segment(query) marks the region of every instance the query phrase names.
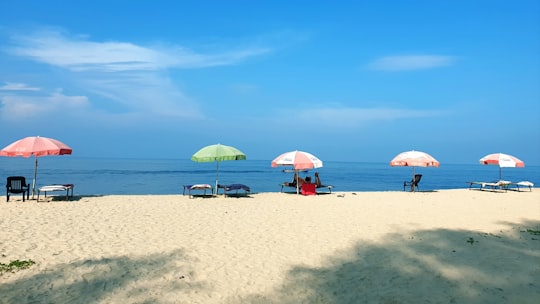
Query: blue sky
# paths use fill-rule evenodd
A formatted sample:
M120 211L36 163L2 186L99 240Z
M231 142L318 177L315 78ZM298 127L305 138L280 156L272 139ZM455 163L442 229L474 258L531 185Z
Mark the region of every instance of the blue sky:
M73 155L85 157L170 158L186 159L203 146L218 143L235 146L247 154L248 159L270 160L284 152L294 150L309 151L325 161L355 161L388 162L398 153L409 150L426 151L443 163L475 163L484 155L497 152L512 154L532 165L540 165L540 1L535 1L237 1L1 1L0 9L0 147L21 138L37 135L59 139L74 148Z

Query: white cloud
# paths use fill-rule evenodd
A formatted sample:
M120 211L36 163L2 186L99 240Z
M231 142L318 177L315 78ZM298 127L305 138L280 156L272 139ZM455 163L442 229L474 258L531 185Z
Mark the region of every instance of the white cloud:
M259 56L271 50L263 48L250 48L210 54L203 54L178 46L145 46L128 42L108 41L103 42L90 40L86 37L71 37L60 32L50 30L12 37L12 46L7 49L11 54L60 68L56 73L63 72L62 81L67 79L70 83L63 83L62 87L75 86L74 90L85 90L85 95L93 96L89 100L95 108L114 113L116 109L121 108L119 115L130 115L134 117L157 116L198 119L204 116L195 102L185 95L179 87L175 85L168 73L170 69L187 68L198 68L236 64L254 56ZM9 110L24 113L23 106L33 107L34 103L24 103L18 106L11 103L12 97L6 101Z
M55 113L71 113L78 110L84 110L88 105L88 99L84 96L69 96L65 95L60 92L56 92L47 96L5 96L0 99L2 106L0 110L2 119L8 121L44 116Z
M393 108L361 108L339 107L320 107L297 111L292 111L294 114L294 121L300 125L316 123L320 127L359 127L379 122L388 121L392 121L404 119L423 118L436 117L444 114L443 112L431 110L420 110Z
M201 118L203 115L191 99L183 94L169 79L157 73L132 72L130 73L121 73L112 78L93 75L89 75L81 81L85 88L95 94L102 96L107 100L122 105L127 111L147 115L155 115L168 117L187 118Z
M410 56L392 56L384 57L380 58L369 64L369 68L374 70L393 71L415 70L435 68L439 67L448 66L455 62L455 57L450 56L432 55L414 55Z
M31 87L26 84L22 83L18 83L6 82L5 85L1 86L0 87L0 91L39 91L40 89L35 87Z
M89 41L80 37L72 38L53 31L45 31L30 35L12 37L16 45L9 50L14 54L41 62L75 71L101 71L105 72L126 71L149 71L170 68L197 68L235 64L251 57L268 53L270 49L260 48L252 48L215 54L200 54L180 46L142 46L127 42L119 42L115 41L101 42Z

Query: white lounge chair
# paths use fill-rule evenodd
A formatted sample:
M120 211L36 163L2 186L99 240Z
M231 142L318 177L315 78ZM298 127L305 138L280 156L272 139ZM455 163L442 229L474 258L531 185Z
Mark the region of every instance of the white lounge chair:
M480 187L477 189L482 190L486 189L495 190L504 190L504 191L508 190L508 187L513 183L509 181L499 180L501 181L493 182L482 182L474 181L468 182L469 184L469 189L472 189L475 185Z
M532 191L532 187L534 187L534 183L533 183L529 181L522 181L515 183L511 183L511 185L516 187L518 192L519 190L520 192L520 187L528 187L530 191Z
M206 191L209 190L210 190L211 193L213 193L213 187L209 184L194 184L192 185L184 185L183 188L183 194L184 196L187 189L190 197L190 198L194 196L192 193L193 189L194 190L204 191L204 194L201 195L206 196Z

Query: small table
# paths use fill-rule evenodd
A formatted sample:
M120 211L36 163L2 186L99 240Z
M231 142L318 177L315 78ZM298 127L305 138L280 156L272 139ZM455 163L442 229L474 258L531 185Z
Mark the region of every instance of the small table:
M59 184L57 185L49 185L38 188L38 192L37 201L39 201L39 197L41 192L45 192L44 193L45 198L47 196L47 192L58 191L66 191L66 200L73 197L73 192L74 184Z

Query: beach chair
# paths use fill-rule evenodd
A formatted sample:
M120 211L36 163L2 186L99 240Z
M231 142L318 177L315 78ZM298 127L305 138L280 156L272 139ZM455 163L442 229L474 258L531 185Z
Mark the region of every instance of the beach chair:
M316 187L318 189L326 189L327 194L328 193L332 193L332 189L335 187L332 185L321 185ZM317 193L321 193L320 191Z
M301 194L304 195L315 195L317 194L316 189L317 189L316 184L308 183L303 183L301 187Z
M422 177L422 174L415 174L413 179L410 181L409 182L405 181L404 180L403 186L403 190L405 191L407 186L411 187L410 188L411 193L412 192L416 191L417 187L418 188L420 187L418 185Z
M515 186L517 189L517 191L521 191L520 188L521 187L528 187L530 192L531 190L532 192L532 188L534 185L535 184L529 181L521 181L516 183L512 183L509 185Z
M29 195L30 185L26 183L26 181L25 177L21 176L9 176L11 177L7 177L6 188L6 197L8 202L11 194L22 194L23 203L25 200L25 192L26 194L26 199L29 199Z
M235 184L223 185L219 184L218 187L218 195L219 193L219 189L223 189L224 193L224 196L230 196L230 192L235 191L235 195L238 196L240 190L243 190L245 195L247 196L250 192L250 187L246 186L248 185L240 184Z
M468 182L469 184L469 190L473 189L473 186L477 186L479 187L475 189L482 190L500 191L504 191L506 192L512 184L510 181L506 181L502 180L501 181L491 182L484 182L474 181Z
M332 185L319 185L321 186L316 186L317 189L327 189L323 192L318 191L320 192L318 193L332 193L332 189L335 187ZM284 188L287 187L291 188L296 190L296 185L292 185L287 183L283 183L279 184L281 188L280 192L284 192ZM300 189L301 191L301 186Z

